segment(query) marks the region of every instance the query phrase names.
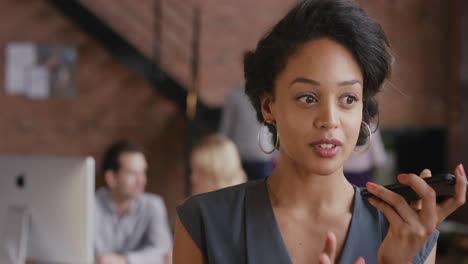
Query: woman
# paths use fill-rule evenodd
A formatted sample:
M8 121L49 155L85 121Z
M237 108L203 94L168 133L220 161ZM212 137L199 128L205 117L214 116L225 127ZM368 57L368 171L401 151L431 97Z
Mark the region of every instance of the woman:
M246 175L242 168L239 154L235 145L231 140L219 134L209 134L201 138L194 147L190 156L191 174L192 194L199 194L246 182Z
M352 1L338 0L305 0L299 2L258 44L255 51L247 53L244 59L246 91L256 110L259 121L266 124L274 136L273 141L281 153L276 169L266 180L253 182L194 197L179 207L175 238L175 263L365 263L434 263L438 232L435 227L464 202L466 176L462 165L457 166L455 173L457 182L455 196L440 204L436 204L434 191L421 178L430 176L430 170L424 170L419 177L413 174L398 175L399 182L410 186L422 199L410 205L400 196L376 184L368 183L369 191L383 200L368 200L361 197L360 189L350 184L343 175L343 165L358 141L370 136L367 125L378 112L375 96L389 74L391 61L386 37L380 26Z

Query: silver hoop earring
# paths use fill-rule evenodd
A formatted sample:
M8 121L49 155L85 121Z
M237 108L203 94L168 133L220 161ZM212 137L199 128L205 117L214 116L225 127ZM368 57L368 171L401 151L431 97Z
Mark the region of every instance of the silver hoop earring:
M276 141L274 146L272 150L270 151L266 151L263 147L261 143L261 136L260 136L262 128L265 127L267 127L268 130L267 122L265 120L259 130L257 137L258 141L258 145L259 145L261 151L266 154L272 154L276 149L278 145L279 141L279 136L277 128L276 130L276 125L272 124L275 126L276 134Z
M367 129L369 133L369 142L364 150L360 151L355 151L353 150L352 152L357 155L360 155L366 153L369 149L372 143L372 132L370 127L366 122L362 121L362 122Z

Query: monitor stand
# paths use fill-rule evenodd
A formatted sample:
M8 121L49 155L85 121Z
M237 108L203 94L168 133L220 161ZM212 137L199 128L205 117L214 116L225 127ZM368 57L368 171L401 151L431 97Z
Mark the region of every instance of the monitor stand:
M26 208L13 206L8 208L5 216L3 229L0 238L0 263L5 264L24 264L26 260L29 230L30 218Z

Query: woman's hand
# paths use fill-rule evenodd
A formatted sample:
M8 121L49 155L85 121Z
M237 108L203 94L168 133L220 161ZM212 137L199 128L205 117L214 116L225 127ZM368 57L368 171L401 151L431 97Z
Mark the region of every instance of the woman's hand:
M459 207L465 203L467 178L463 167L460 163L455 169L456 183L454 196L437 205L436 200L436 192L421 178L430 177L430 170L424 170L419 178L416 174L402 174L398 176L398 181L403 184L410 186L420 197L420 201L408 204L403 197L381 186L369 182L366 186L370 192L381 199L382 201L372 198L369 199L370 203L384 214L388 220L390 224L388 232L379 250L378 257L378 263L410 263L426 241L440 223L449 215Z
M336 237L333 232L328 232L327 235L326 240L325 247L324 251L320 254L319 259L319 264L331 264L335 263L337 242ZM352 264L365 264L364 258L360 257Z
M128 261L126 257L122 255L114 254L106 254L99 256L96 260L96 264L128 264Z

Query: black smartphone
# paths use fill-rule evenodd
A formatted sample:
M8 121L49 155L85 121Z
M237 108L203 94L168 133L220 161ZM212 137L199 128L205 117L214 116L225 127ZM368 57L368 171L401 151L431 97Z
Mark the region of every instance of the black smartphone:
M440 174L434 175L432 177L423 179L436 191L436 201L440 202L454 195L455 176L449 173ZM408 186L398 183L394 184L386 185L384 187L397 193L404 197L407 202L420 199L416 192L415 192ZM375 197L365 188L361 190L361 195L366 198L371 197Z

